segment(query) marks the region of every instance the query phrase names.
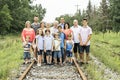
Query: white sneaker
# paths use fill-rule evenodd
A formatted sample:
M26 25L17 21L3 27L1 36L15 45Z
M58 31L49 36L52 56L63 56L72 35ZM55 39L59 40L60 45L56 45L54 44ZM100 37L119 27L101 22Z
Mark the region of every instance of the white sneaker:
M39 64L38 62L37 66L41 66L40 62Z

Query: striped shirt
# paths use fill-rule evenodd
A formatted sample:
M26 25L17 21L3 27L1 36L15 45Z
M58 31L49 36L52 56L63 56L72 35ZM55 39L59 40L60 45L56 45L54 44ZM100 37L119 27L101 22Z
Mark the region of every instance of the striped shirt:
M28 42L27 44L23 43L24 47L24 52L30 52L30 49L31 43Z

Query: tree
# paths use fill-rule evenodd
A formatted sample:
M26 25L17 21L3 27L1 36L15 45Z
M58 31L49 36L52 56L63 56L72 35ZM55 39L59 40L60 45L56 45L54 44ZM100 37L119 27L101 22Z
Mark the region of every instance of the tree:
M8 9L8 5L6 5L8 4L4 5L0 12L0 22L1 20L0 25L0 31L1 29L0 34L4 34L8 32L6 31L9 30L11 25L11 21L13 20L10 14L10 10Z
M120 0L110 0L110 11L111 9L110 15L111 19L113 22L113 29L115 32L119 32L120 30L120 5L119 4Z
M1 20L0 24L0 28L4 30L2 30L3 32L14 33L21 32L24 27L25 20L26 21L28 20L32 22L33 21L33 17L36 15L38 15L40 19L41 20L42 20L46 12L46 10L44 7L43 9L41 5L35 6L32 5L32 4L34 0L0 0L0 20ZM6 19L6 23L4 22Z
M92 8L91 1L89 0L89 1L86 12L87 13L87 17L89 21L91 20L92 16Z

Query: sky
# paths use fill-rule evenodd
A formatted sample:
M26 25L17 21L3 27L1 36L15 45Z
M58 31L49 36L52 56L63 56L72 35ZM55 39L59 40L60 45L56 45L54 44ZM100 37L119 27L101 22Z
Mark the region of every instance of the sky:
M86 9L88 4L89 0L35 0L33 3L33 5L37 4L41 4L43 8L46 8L46 13L44 18L43 21L48 22L52 22L56 19L55 18L60 16L61 15L67 14L74 15L77 10L77 9L76 5L80 5L79 6L78 8L82 11L84 9ZM100 4L101 0L91 0L92 6L96 5L94 6L98 7Z

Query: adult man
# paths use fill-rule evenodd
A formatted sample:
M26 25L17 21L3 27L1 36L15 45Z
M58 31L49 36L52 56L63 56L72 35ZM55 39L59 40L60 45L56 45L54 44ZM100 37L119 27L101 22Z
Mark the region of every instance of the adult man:
M82 23L83 25L81 29L80 30L80 51L81 59L81 63L84 63L84 51L86 51L86 63L88 64L89 57L90 47L90 39L92 34L92 30L87 24L87 22L88 24L87 19L83 19Z
M37 16L35 16L34 19L34 21L31 25L35 32L36 35L37 33L37 31L40 27L40 23L37 21L39 20ZM37 60L37 48L35 42L36 44L36 40L35 40L33 45L32 46L34 54L34 59Z
M62 28L63 29L64 29L64 25L65 21L64 18L60 18L60 24L59 24Z
M78 25L78 20L74 20L73 23L73 27L72 25L71 29L73 33L73 37L74 45L74 54L77 61L78 55L77 51L78 52L80 53L79 47L80 45L79 46L80 41L79 38L80 30L81 26Z
M38 28L40 28L40 23L38 21L39 19L36 15L34 18L34 21L31 25L35 32L36 33Z

